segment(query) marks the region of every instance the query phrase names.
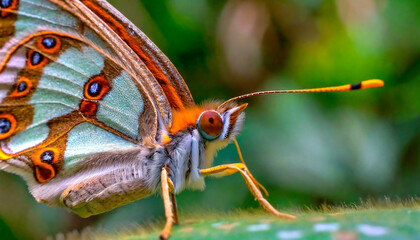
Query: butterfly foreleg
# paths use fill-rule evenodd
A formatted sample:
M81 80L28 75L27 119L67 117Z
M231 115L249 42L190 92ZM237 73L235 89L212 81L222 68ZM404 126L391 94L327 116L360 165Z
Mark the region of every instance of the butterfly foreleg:
M174 193L170 193L171 197L171 201L173 209L174 215L174 224L177 225L179 224L179 220L178 215L177 205L176 198Z
M168 239L170 235L170 234L173 224L178 224L178 216L175 197L174 194L174 186L171 180L168 175L168 173L166 167L163 167L161 173L161 180L162 196L164 204L166 221L164 228L161 232L159 237L161 238L159 239Z
M177 205L176 198L174 193L175 191L175 187L171 179L167 176L166 178L168 183L170 194L172 207L173 209L173 214L174 224L179 224L178 213L177 209Z
M230 175L234 173L239 172L243 177L250 191L259 203L261 207L269 213L273 215L281 218L290 219L296 219L296 217L290 214L282 213L278 211L266 200L261 192L260 188L265 189L254 179L249 171L243 163L236 163L234 164L230 164L222 165L200 170L200 173L205 176L209 176L220 177Z

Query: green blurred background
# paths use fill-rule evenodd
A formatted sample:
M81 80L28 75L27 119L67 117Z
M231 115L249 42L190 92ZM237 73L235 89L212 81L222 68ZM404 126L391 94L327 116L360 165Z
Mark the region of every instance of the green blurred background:
M379 78L385 81L385 88L343 93L293 94L259 96L248 99L247 118L243 132L238 140L249 168L254 175L271 192L268 200L280 209L315 207L324 204L358 203L360 199L409 198L420 194L420 103L419 99L420 81L420 6L417 0L248 0L244 1L200 0L156 0L150 1L114 0L110 2L131 20L168 56L184 77L197 103L213 99L225 99L256 90L306 88L353 83L372 78ZM25 183L17 176L0 172L0 234L3 239L37 239L90 226L110 231L164 218L163 201L157 196L149 197L104 214L84 220L64 209L53 208L37 203L27 191ZM186 191L177 196L181 214L202 209L222 212L237 209L259 208L239 174L220 179L207 179L207 189L202 192ZM232 145L220 152L214 164L238 162L236 149Z

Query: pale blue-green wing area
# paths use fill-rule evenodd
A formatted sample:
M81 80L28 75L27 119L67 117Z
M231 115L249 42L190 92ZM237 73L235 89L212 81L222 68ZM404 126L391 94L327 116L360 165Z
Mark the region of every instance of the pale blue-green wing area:
M141 87L137 85L132 76L107 56L92 46L70 36L48 34L37 36L18 47L11 56L4 69L0 74L2 85L9 88L2 89L3 93L0 106L0 131L1 157L2 161L16 164L16 160L35 170L35 180L42 183L48 181L68 165L83 159L88 156L109 151L114 151L130 149L138 147L142 138L139 119L153 115L153 110L147 100L147 96ZM41 159L46 153L52 159L50 163L46 163Z
M164 92L148 68L119 35L83 4L91 2L95 7L96 1L38 0L10 0L0 2L0 169L17 173L23 176L28 183L32 193L39 201L54 205L63 204L84 216L105 211L150 193L148 186L144 158L139 156L144 141L153 144L159 137L158 124L162 130L171 123L171 109ZM95 199L94 194L101 201L99 207L94 204L88 209L85 205ZM130 196L121 200L121 194ZM83 195L83 191L89 191L88 195ZM94 182L98 187L91 187Z
M84 42L107 56L111 56L115 64L123 67L125 71L122 75L131 75L135 81L126 83L126 85L136 85L142 89L151 107L155 109L147 120L140 119L140 125L144 126L140 131L142 136L149 137L155 137L157 132L158 113L162 124L165 128L171 121L171 111L164 93L153 75L138 56L119 38L118 34L113 31L83 4L88 3L96 4L96 1L83 1L76 0L72 1L58 0L8 0L1 3L0 22L0 72L2 72L19 46L38 36L44 35L49 33L67 36L71 36ZM0 82L0 100L7 96L9 85ZM108 116L104 121L111 124L112 120L107 109L102 106L99 112L101 117ZM82 74L85 68L84 62L78 61L73 63ZM72 56L72 49L66 55L77 59L77 54ZM126 123L119 122L117 128L122 129ZM22 67L22 62L11 61ZM15 79L7 78L8 84ZM63 57L60 59L68 59Z
M100 23L94 24L83 15L83 9L73 9L78 6L83 7L80 1L70 1L26 0L1 1L0 18L0 104L5 134L0 134L2 152L1 159L7 159L20 153L28 152L62 138L75 126L84 121L118 136L125 141L138 144L148 137L154 138L157 131L157 109L164 108L164 104L159 103L154 96L159 89L150 90L150 85L156 84L152 76L143 65L133 65L128 61L120 59L121 53L116 53L115 42L112 33L103 34L104 30L99 27ZM132 70L137 66L139 70L143 66L142 75ZM91 154L102 151L99 145ZM52 130L55 125L61 125L56 130ZM168 116L161 116L163 123ZM94 92L89 96L89 90Z

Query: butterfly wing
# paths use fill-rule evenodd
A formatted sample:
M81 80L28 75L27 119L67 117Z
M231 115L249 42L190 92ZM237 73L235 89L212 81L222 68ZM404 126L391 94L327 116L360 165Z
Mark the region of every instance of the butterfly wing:
M179 110L196 105L188 88L188 87L177 70L169 60L146 35L142 32L122 14L106 1L96 0L83 0L82 2L116 33L120 36L122 40L126 43L145 64L158 82L165 94L172 109Z
M185 83L164 55L136 28L132 38L119 36L129 34L131 24L118 13L110 14L116 10L103 11L110 6L103 1L58 1L36 0L12 0L1 2L0 27L0 168L23 176L37 200L53 205L63 204L85 216L108 210L151 193L150 177L142 174L147 164L141 161L144 140L154 141L159 135L159 129L165 129L172 121L171 108L180 108L193 103ZM171 105L163 84L170 86L177 82L169 92L179 100L181 104ZM98 201L93 210L83 207L89 202ZM124 29L114 29L109 27L119 23ZM136 41L141 46L137 50L131 48ZM175 90L188 93L180 95ZM157 81L158 77L165 80ZM155 70L149 69L155 65Z

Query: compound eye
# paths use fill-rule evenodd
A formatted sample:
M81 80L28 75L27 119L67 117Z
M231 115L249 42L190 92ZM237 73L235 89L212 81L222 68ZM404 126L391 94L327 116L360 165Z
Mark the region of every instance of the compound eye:
M223 121L221 117L218 112L211 110L207 110L209 111L205 111L199 116L198 121L198 129L200 133L203 138L210 141L215 139L219 137L222 132L223 128Z

